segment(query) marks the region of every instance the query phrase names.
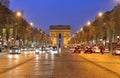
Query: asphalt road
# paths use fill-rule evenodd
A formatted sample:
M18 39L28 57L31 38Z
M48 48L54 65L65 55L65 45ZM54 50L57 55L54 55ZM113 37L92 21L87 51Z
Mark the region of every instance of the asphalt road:
M120 78L120 56L113 56L110 54L109 53L105 54L86 54L80 53L82 54L76 54L64 52L60 55L53 54L49 53L41 53L37 55L32 52L24 52L20 54L13 54L1 53L0 56L0 78Z

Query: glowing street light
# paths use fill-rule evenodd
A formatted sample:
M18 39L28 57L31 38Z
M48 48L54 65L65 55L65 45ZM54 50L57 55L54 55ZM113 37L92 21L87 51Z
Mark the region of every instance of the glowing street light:
M43 33L42 29L41 32L42 33Z
M83 31L83 28L81 28L80 31Z
M87 26L90 26L91 24L91 22L89 20L87 23Z
M117 36L117 38L120 38L120 36Z
M98 17L102 17L103 15L102 11L101 13L100 11L98 14Z
M18 16L22 16L22 13L18 11L16 14Z
M33 22L30 22L30 26L33 27Z

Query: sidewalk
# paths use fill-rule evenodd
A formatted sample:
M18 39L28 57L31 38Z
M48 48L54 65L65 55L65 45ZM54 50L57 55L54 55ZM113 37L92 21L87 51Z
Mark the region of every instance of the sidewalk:
M120 76L120 68L119 70L120 66L120 56L114 56L110 53L108 54L102 54L104 55L98 54L84 54L78 55L81 57L87 61L88 61L96 65L101 68L103 68L108 71L115 74Z

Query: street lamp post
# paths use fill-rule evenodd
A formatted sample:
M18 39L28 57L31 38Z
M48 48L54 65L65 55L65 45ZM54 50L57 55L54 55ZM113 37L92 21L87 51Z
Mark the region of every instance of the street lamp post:
M102 17L103 19L103 13L101 12L98 13L98 18L100 22L100 26L104 25L103 24ZM98 36L98 40L100 41L98 41L101 46L102 38L102 36L101 32Z
M16 25L15 32L15 45L20 46L21 46L20 43L18 32L18 25L20 24L19 21L19 19L17 24L16 22L17 27ZM22 14L19 10L17 13L16 11L16 16L19 17L23 16L22 15Z
M117 36L117 46L120 46L120 38L119 40L120 36Z

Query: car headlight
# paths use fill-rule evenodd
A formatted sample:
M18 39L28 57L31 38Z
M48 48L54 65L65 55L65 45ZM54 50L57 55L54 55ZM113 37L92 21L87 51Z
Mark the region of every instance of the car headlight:
M38 48L36 51L35 49L35 52L39 52Z
M25 52L27 50L25 47Z
M9 50L10 54L12 51L13 50Z
M15 52L18 52L18 50L15 50Z
M19 54L21 50L18 50Z

